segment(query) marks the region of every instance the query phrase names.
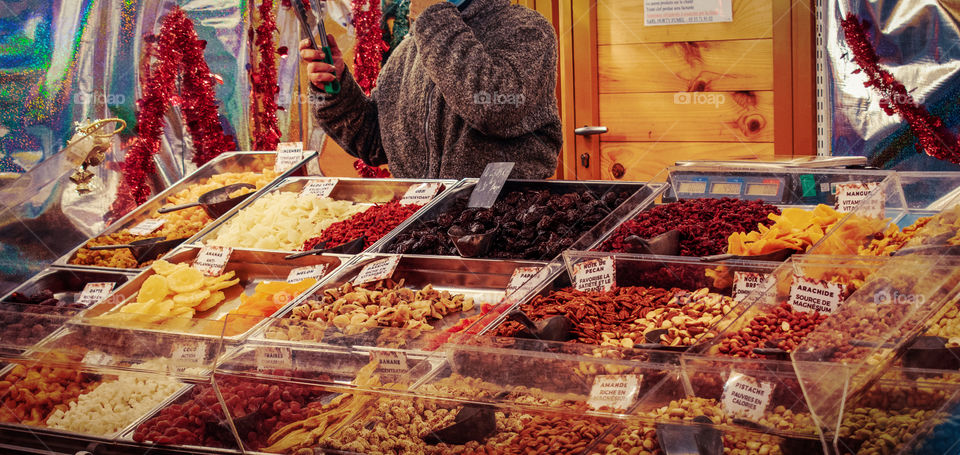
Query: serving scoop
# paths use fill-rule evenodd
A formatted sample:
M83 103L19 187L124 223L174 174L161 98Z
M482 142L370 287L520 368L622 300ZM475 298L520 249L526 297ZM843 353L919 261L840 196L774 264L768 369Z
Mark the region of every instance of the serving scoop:
M626 252L638 254L667 255L674 256L679 255L680 249L680 232L677 230L669 230L659 235L649 239L645 239L635 235L628 236L623 240Z
M165 207L162 207L156 211L161 214L185 209L197 206L200 206L211 218L216 219L223 215L253 194L253 192L249 192L235 197L230 197L231 193L244 188L255 189L257 186L247 183L236 183L212 190L202 194L197 201L184 204Z
M468 258L483 256L487 253L500 227L499 221L493 227L482 233L472 234L468 232L460 226L451 226L446 233L456 248L461 257Z
M101 250L108 250L128 248L139 264L148 261L153 260L169 251L187 239L187 237L167 240L166 237L157 237L133 241L128 244L108 245L86 247L87 249L96 251Z
M516 310L508 314L508 319L522 324L525 328L516 334L515 337L520 338L530 338L548 341L567 341L572 338L571 333L573 326L569 319L563 315L553 316L538 322L532 321L526 314L519 310Z

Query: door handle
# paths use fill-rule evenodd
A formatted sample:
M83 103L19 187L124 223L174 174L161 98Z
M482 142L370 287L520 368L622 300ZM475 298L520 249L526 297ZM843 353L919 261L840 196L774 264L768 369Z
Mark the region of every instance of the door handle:
M576 135L585 136L591 136L595 135L604 134L608 132L608 128L604 126L583 126L585 127L576 128L574 132Z

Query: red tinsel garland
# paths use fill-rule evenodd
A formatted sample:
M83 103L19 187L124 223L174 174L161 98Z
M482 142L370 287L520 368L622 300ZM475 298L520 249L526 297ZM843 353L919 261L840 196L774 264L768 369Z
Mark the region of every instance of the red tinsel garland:
M380 25L381 17L380 0L353 0L352 5L353 25L357 36L354 61L354 78L368 96L375 86L384 53L389 50L389 46L383 39ZM355 160L354 166L360 176L366 178L386 178L391 176L388 170L368 165L361 160Z
M116 219L146 201L152 192L148 182L156 170L152 158L160 149L164 113L171 103L179 103L194 145L193 163L200 166L225 151L237 149L232 137L224 135L219 119L213 86L215 78L210 72L203 55L206 42L198 39L192 22L180 8L176 7L164 18L159 35L156 39L156 49L149 49L152 36L148 38L144 57L155 56L157 60L152 66L145 64L142 86L143 97L137 101L136 126L138 136L127 152L122 167L122 179L115 199L111 207L111 218ZM177 74L182 75L181 95L177 96L175 92Z
M274 35L277 30L276 19L273 9L274 0L263 0L258 8L260 23L255 30L255 35L252 40L258 48L259 54L259 60L256 71L251 72L251 82L252 88L251 105L253 132L253 150L268 151L276 150L282 134L278 124L277 112L278 108L277 99L279 88L277 80L277 67L276 58L277 50L274 43Z
M903 84L896 80L892 74L879 66L879 58L867 35L868 22L859 20L854 14L848 13L845 19L841 21L845 40L853 55L853 59L860 69L853 72L858 73L862 70L870 80L863 85L874 88L882 95L881 108L889 115L898 114L907 121L912 131L917 137L921 148L930 156L955 163L960 163L960 142L945 126L941 119L929 113L925 107L914 102Z

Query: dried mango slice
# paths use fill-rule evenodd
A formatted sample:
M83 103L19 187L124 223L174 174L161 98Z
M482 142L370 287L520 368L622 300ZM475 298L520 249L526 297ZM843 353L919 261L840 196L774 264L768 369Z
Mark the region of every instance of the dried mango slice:
M161 275L151 275L142 284L136 300L141 303L153 300L162 300L170 293L167 281L167 278Z
M177 307L194 307L198 305L211 295L211 291L204 289L182 293L177 294L173 296L173 301Z
M204 276L199 270L189 267L173 272L168 278L168 285L171 290L178 293L184 293L198 290L203 287L204 281Z

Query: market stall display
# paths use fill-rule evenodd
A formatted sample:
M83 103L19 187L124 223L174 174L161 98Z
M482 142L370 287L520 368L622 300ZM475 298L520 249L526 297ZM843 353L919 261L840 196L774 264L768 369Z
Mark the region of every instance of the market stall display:
M236 213L226 216L206 235L199 239L202 244L242 248L283 251L309 250L322 241L329 243L328 248L366 236L364 247L370 246L406 220L417 207L399 207L399 203L410 190L424 183L453 184L449 181L423 181L392 179L381 179L374 183L366 183L361 179L332 179L294 178L282 181L274 188L255 199L243 202ZM432 196L419 199L427 203ZM323 234L332 228L329 234Z
M622 211L647 202L648 197L661 188L638 184L620 184L604 182L522 181L507 181L493 206L489 208L468 208L468 200L478 181L469 178L446 194L443 199L430 206L401 231L389 239L376 251L397 254L456 256L461 255L480 258L550 260L566 249L575 248L587 249L602 234L619 222L618 215ZM478 235L489 238L475 251L466 252L454 242L471 235Z
M196 201L201 194L234 183L248 183L260 190L289 175L302 172L307 162L315 157L315 152L284 172L274 172L276 153L256 152L235 152L221 155L114 222L99 235L79 246L56 261L54 265L89 268L110 268L131 271L143 268L158 256L154 255L139 262L129 248L93 251L87 247L128 244L133 241L164 237L168 240L181 239L186 242L203 233L214 221L200 206L167 213L158 213L159 208ZM251 191L242 188L236 194ZM167 251L159 251L160 256Z

